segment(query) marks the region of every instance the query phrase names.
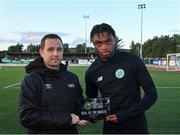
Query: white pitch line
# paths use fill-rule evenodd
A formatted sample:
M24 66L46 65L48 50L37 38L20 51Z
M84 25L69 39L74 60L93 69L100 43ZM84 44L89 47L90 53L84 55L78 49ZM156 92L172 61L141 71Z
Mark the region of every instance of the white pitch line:
M21 84L19 83L14 83L16 84L9 85L3 88L5 89L15 86Z
M180 87L157 87L155 88L166 89L180 89Z

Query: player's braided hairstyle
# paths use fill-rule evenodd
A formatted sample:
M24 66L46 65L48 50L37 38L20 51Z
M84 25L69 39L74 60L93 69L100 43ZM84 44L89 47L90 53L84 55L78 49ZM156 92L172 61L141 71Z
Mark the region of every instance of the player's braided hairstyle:
M115 39L116 35L116 34L114 30L109 24L103 23L102 24L98 24L93 27L90 34L90 40L92 43L92 39L95 34L99 34L98 35L101 33L106 32L109 34L111 34Z

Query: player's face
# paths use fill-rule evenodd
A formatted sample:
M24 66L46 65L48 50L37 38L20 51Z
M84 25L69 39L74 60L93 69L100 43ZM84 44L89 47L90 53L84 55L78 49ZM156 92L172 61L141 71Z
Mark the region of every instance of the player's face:
M109 57L111 57L112 54L114 50L115 45L113 44L115 44L115 40L113 36L112 35L107 33L108 32L102 32L104 33L96 34L94 35L92 39L92 41L96 50L100 57L103 61L107 61Z
M59 69L59 65L63 57L63 47L62 42L58 39L54 39L48 38L45 40L45 44L43 49L42 47L40 50L40 54L43 58L45 64L48 68L53 69Z

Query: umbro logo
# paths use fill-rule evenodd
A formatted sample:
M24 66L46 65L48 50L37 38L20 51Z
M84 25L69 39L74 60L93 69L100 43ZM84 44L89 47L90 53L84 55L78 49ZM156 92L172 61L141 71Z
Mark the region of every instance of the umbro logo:
M103 80L103 76L99 76L97 79L97 82L101 82Z
M45 88L48 89L52 89L52 84L45 84Z

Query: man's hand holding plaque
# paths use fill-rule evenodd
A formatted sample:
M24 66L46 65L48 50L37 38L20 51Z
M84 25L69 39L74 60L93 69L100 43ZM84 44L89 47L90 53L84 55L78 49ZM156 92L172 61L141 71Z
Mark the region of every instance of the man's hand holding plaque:
M103 98L97 97L99 98L87 98L79 99L78 103L80 107L80 110L78 112L80 119L92 121L93 120L98 120L106 118L106 116L108 116L110 112L110 98Z

